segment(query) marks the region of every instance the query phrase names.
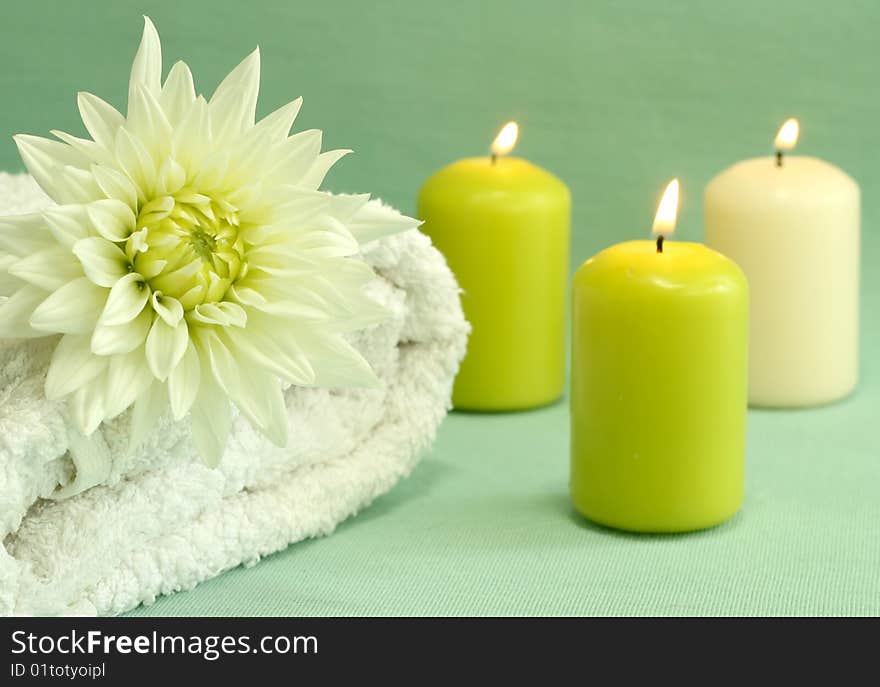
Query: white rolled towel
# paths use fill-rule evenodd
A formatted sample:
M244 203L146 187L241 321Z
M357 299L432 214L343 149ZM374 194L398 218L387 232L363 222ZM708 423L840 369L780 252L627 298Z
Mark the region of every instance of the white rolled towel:
M449 406L452 383L465 349L468 327L461 311L458 286L443 257L417 229L366 244L362 255L379 275L369 287L372 297L393 312L390 320L354 335L351 340L384 382L381 389L335 389L289 388L285 393L290 439L286 448L277 448L242 417L236 417L225 454L218 468L207 467L196 453L186 425L162 418L142 446L128 450L129 412L104 425L86 442L67 419L65 401L47 401L42 390L54 338L0 342L0 600L0 614L117 614L166 594L184 590L241 564L248 565L299 540L327 534L407 475L430 443ZM0 216L47 208L50 202L29 176L0 174Z

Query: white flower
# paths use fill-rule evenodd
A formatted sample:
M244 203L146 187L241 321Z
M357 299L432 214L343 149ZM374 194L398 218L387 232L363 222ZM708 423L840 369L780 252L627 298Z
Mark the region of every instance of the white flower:
M205 461L215 465L222 455L230 427L230 399L250 422L278 445L286 444L287 425L282 389L285 384L309 386L368 385L377 382L367 363L342 335L380 321L386 314L362 292L374 272L358 257L360 243L418 225L416 221L367 202L368 195L336 196L318 190L328 169L348 151L321 152L321 131L311 130L287 136L302 102L299 98L255 123L260 57L257 49L225 78L209 100L195 93L191 71L179 61L161 83L161 46L154 25L146 17L143 37L132 67L126 117L95 95L79 93L79 111L92 140L53 131L60 142L24 134L14 137L28 170L57 205L41 213L0 219L0 298L0 337L38 337L61 333L47 376L45 392L51 400L69 396L71 415L85 435L133 405L132 438L136 443L169 405L176 420L190 414L194 440Z

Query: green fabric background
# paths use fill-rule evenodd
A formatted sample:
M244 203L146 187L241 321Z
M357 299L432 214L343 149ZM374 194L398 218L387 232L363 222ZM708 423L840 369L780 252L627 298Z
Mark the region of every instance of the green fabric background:
M461 156L482 153L503 120L516 117L522 124L521 155L552 170L571 186L574 201L573 268L607 244L647 235L658 196L668 178L679 175L684 189L679 238L700 239L703 186L721 168L744 157L769 153L777 126L790 114L802 118L802 152L832 160L857 178L863 190L862 384L854 397L832 407L794 412L749 412L747 501L740 515L715 530L684 536L635 536L599 529L574 515L567 498L567 404L516 415L451 415L442 428L435 449L408 480L328 538L300 543L248 570L236 569L189 592L165 598L135 614L880 614L880 360L880 274L875 266L880 256L880 56L877 39L880 4L865 1L743 0L734 3L625 1L459 2L239 2L156 0L141 3L31 0L4 4L0 65L0 169L21 168L10 134L58 128L80 134L74 92L88 89L123 107L129 65L141 31L140 13L149 13L160 29L167 66L180 57L192 65L198 89L210 93L220 78L258 43L263 55L262 115L300 94L306 101L297 128L322 127L327 146L356 149L329 177L330 189L373 192L411 213L419 184L436 168Z

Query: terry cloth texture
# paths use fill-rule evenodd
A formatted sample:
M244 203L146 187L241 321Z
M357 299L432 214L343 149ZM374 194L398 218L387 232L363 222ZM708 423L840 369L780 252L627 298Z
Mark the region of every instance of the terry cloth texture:
M356 334L351 340L383 379L383 389L363 390L289 388L285 393L290 437L288 448L277 448L237 415L221 466L213 470L202 463L188 435L188 425L164 416L142 446L128 450L129 411L101 428L86 442L65 418L65 402L50 402L42 395L45 373L56 338L0 342L0 614L117 614L162 595L184 590L240 564L250 565L293 542L331 533L340 522L360 510L410 472L432 439L449 406L452 382L465 349L468 327L460 308L459 289L441 254L416 229L365 245L363 255L379 276L370 286L373 297L393 313L387 322ZM51 204L29 176L0 174L0 215L36 211Z

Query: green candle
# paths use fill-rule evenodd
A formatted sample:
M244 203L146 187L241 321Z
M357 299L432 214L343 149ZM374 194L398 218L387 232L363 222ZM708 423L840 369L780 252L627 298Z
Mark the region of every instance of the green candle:
M463 310L472 327L468 350L454 385L453 403L456 408L489 411L515 410L543 405L558 399L563 392L567 277L570 224L570 194L567 186L552 174L525 160L505 156L515 142L515 124L505 127L494 144L492 156L460 160L431 175L419 193L418 216L426 222L422 228L445 256L461 286Z
M744 491L744 449L747 397L747 342L748 298L746 281L740 269L730 260L701 244L665 241L663 236L674 228L675 206L665 196L654 227L660 234L657 241L631 241L608 248L586 262L576 273L573 288L573 318L571 416L571 494L575 507L590 520L612 527L639 532L681 532L709 527L725 521L740 508Z

